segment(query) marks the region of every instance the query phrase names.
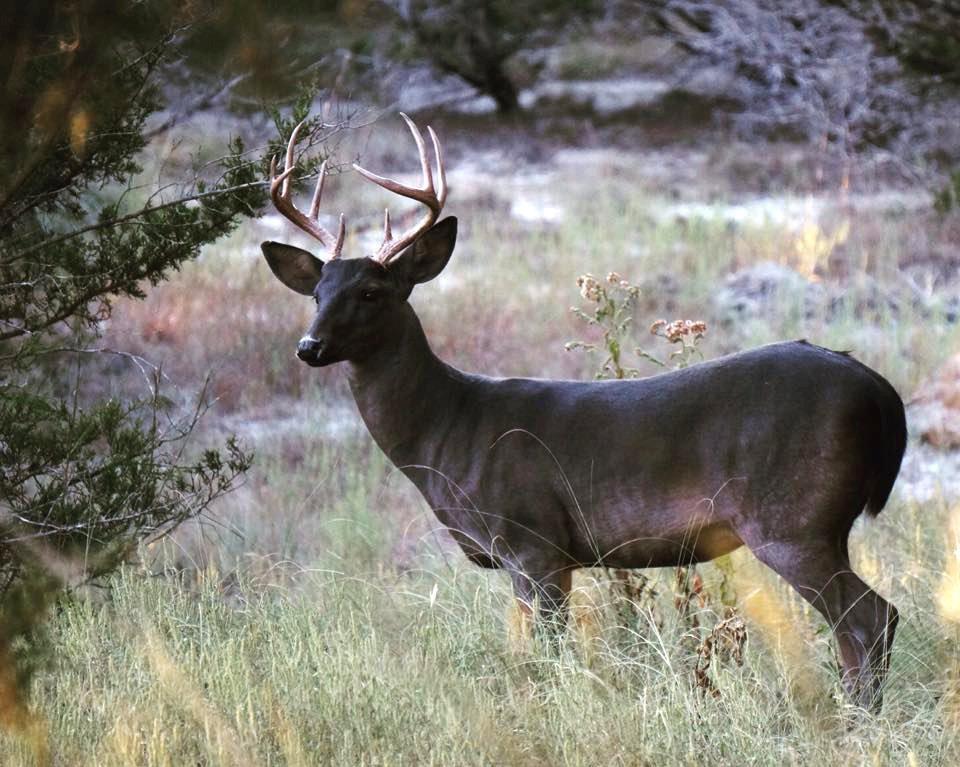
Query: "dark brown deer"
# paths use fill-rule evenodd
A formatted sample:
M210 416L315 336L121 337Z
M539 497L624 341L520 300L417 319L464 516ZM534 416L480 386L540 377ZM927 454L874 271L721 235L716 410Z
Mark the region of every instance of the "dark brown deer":
M271 195L278 210L327 248L327 261L288 245L266 241L261 247L272 272L288 287L317 301L316 316L297 347L297 356L311 367L343 362L359 412L376 443L416 486L474 564L509 572L517 599L542 617L562 624L572 570L600 565L622 568L660 567L707 561L745 545L819 611L836 631L845 689L861 705L879 707L898 611L851 571L847 538L861 511L878 515L892 491L906 444L905 413L900 397L884 378L850 356L800 341L774 344L645 379L590 382L489 377L461 372L434 356L408 297L415 286L437 277L451 257L458 229L455 217L438 221L447 191L441 148L433 129L428 128L437 162L436 183L422 134L403 114L419 148L423 186L409 187L354 166L367 179L426 206L427 214L413 227L394 238L387 212L382 245L373 257L342 259L343 217L336 238L317 222L325 169L321 169L309 215L302 214L289 199L299 125L289 140L284 171L272 170Z

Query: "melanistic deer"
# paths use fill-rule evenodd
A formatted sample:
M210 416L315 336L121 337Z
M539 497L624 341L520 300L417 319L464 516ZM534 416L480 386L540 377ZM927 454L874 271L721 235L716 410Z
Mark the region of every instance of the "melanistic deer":
M433 129L427 128L436 158L436 184L423 136L408 117L402 114L418 147L423 179L421 187L406 186L353 165L363 177L426 206L426 216L395 238L387 210L382 244L374 257L343 259L344 218L335 237L317 221L326 165L321 168L309 214L305 215L290 201L290 185L299 125L289 139L284 170L271 169L271 196L278 210L328 249L325 261L291 245L265 241L261 247L271 270L287 287L316 301L316 315L297 347L297 356L311 367L343 362L361 416L376 443L419 490L472 563L509 572L518 602L545 619L562 622L573 569L602 565L619 568L661 567L706 561L745 546L796 589L834 627L845 687L857 703L878 708L898 611L851 571L847 541L852 525L863 510L878 515L892 491L906 444L905 412L899 395L883 377L850 356L800 341L774 344L643 379L590 382L486 377L462 372L435 357L408 299L414 287L439 275L452 255L458 228L453 216L438 222L447 191L441 146Z

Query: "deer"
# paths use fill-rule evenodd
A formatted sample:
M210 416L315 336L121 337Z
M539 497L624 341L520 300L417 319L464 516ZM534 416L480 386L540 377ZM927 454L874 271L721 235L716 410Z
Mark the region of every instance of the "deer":
M307 215L290 198L295 148L303 122L291 132L282 169L271 163L270 195L277 211L323 246L322 258L292 245L269 241L260 246L269 268L284 286L316 302L316 315L295 348L298 359L312 367L343 365L360 416L375 443L419 491L471 563L508 573L517 603L538 626L565 626L572 572L587 567L640 568L673 567L705 562L745 546L815 608L834 630L843 689L855 704L878 711L899 612L852 571L848 549L848 534L862 512L873 518L887 505L908 440L903 402L890 382L846 352L833 351L802 340L774 343L645 378L593 381L499 378L464 372L435 356L409 299L414 288L435 279L451 259L457 236L457 218L440 218L448 190L442 147L433 128L427 128L436 162L435 174L422 132L401 112L419 153L421 185L406 185L353 164L362 178L425 206L423 217L395 236L387 207L381 244L373 255L344 258L344 214L335 236L318 221L327 163L322 164Z

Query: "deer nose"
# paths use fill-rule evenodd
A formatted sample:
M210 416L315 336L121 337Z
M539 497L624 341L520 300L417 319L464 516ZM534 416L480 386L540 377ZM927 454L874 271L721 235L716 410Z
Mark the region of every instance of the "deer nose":
M305 336L298 342L296 355L300 360L307 360L315 358L323 348L324 343L322 340L313 338L309 336Z

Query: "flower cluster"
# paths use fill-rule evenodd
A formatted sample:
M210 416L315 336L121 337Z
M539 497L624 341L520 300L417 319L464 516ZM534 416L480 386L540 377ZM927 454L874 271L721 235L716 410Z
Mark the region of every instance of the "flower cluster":
M603 280L589 273L582 274L576 281L582 298L594 305L589 312L579 307L571 307L571 312L589 326L596 328L603 334L602 343L590 343L582 341L572 341L566 344L566 350L579 349L590 352L604 350L608 355L597 373L598 378L616 378L635 377L640 372L635 369L623 366L621 358L623 349L628 337L636 300L640 292L639 288L621 277L619 273L611 270Z
M576 282L582 297L586 300L593 302L599 302L603 297L604 291L599 281L591 274L587 273L578 277Z
M669 323L663 319L658 319L650 327L651 334L664 337L671 343L675 343L687 336L693 336L694 341L698 340L706 334L707 326L704 321L678 320Z
M586 273L577 278L576 283L583 298L588 301L599 303L605 299L607 291L602 282L592 274ZM632 297L636 297L639 293L639 289L628 281L623 279L618 272L609 272L606 278L606 283L613 287L618 288Z

